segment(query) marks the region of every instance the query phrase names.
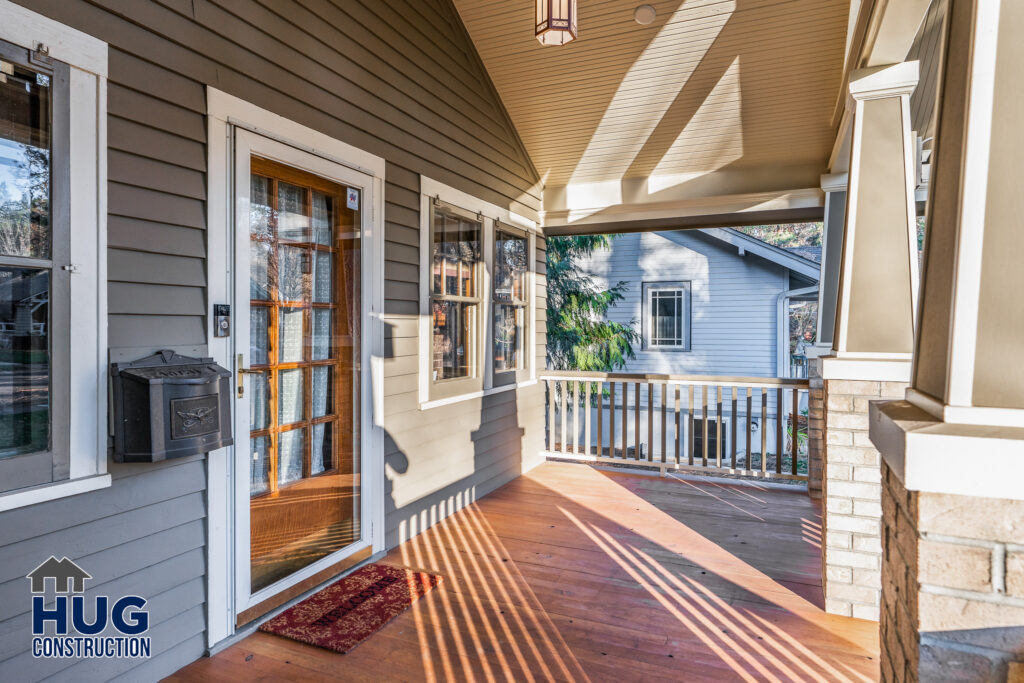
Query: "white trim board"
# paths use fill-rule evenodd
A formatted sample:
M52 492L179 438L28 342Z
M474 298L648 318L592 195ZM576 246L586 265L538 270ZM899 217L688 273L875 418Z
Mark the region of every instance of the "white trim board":
M834 356L820 357L822 379L827 380L884 381L903 382L910 382L911 359L855 358L841 358Z
M104 78L108 76L108 47L107 43L88 34L39 14L7 0L0 0L0 39L31 50L45 46L50 57L69 64L76 68Z

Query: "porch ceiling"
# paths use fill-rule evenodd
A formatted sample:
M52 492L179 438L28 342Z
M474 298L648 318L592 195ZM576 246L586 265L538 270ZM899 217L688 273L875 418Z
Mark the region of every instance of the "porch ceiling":
M545 211L574 210L583 214L560 217L571 222L617 205L648 206L713 197L762 194L817 188L835 137L832 115L841 81L850 9L850 0L658 0L656 22L644 27L633 22L632 12L640 0L579 0L579 39L562 47L542 47L533 36L534 6L533 0L454 0L459 11L546 187Z

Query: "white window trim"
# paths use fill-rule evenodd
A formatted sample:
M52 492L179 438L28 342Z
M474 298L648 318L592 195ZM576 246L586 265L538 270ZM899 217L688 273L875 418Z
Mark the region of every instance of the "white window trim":
M641 283L642 297L642 327L643 335L642 342L644 351L653 352L665 351L676 352L686 352L691 350L692 338L692 298L691 281L645 282ZM652 296L655 291L664 291L667 290L683 290L683 310L682 314L683 334L684 343L677 345L652 345L650 341L652 330L652 309L651 304Z
M73 265L70 293L70 328L76 337L70 351L70 474L66 480L0 494L0 511L7 510L103 488L112 484L107 469L107 265L106 261L107 179L106 125L107 43L6 0L0 0L0 39L30 50L45 46L50 57L70 65L69 103L70 107L70 264L54 264L54 268Z
M521 215L429 178L420 175L420 274L419 339L419 409L426 410L536 384L536 241L539 230L537 223ZM477 341L482 351L479 361L482 378L482 388L435 400L430 400L431 380L430 269L430 241L432 202L435 198L469 212L482 215L484 275L481 281L483 290ZM528 274L530 328L533 332L527 342L528 378L522 382L509 384L498 387L493 387L493 349L491 343L491 269L493 265L494 236L496 221L525 230L529 236L530 268Z

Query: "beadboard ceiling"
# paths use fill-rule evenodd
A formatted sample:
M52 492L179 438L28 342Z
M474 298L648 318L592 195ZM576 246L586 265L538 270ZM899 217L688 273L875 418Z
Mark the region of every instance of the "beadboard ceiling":
M817 174L825 171L835 133L831 120L841 80L850 0L663 0L651 2L658 10L655 22L643 27L632 20L637 1L579 0L579 38L562 47L542 47L533 36L534 0L454 0L456 5L534 163L548 187L646 178L652 193L724 170L744 179L745 186L703 183L717 192L759 191L781 183L794 187L817 187Z

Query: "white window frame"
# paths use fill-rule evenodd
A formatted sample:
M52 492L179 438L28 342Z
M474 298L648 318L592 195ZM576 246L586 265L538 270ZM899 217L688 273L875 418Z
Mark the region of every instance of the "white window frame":
M536 323L536 241L539 229L535 222L525 217L425 176L420 176L420 219L419 409L426 410L536 383L536 334L532 333ZM432 334L430 300L431 275L430 270L430 252L433 205L435 199L468 213L481 216L483 224L483 275L481 282L480 324L476 325L477 335L474 344L479 353L475 363L479 369L477 376L460 384L459 390L439 397L433 388L438 385L432 380ZM493 369L492 318L492 277L495 227L501 223L526 232L529 237L529 270L527 276L529 301L528 312L527 368L517 382L495 386L495 374Z
M491 376L491 387L497 387L529 381L533 376L533 367L535 363L535 348L532 343L535 339L535 306L536 234L524 228L499 221L493 221L491 233L491 258L488 267L493 274L496 264L496 239L498 231L526 238L527 244L527 265L524 296L525 306L520 306L524 311L524 367L499 372L494 366L494 313L493 308L487 322L488 332L487 340L492 356L487 369ZM492 307L495 301L494 285L492 281L488 294Z
M685 352L691 350L692 316L691 281L676 281L674 282L642 282L642 291L643 348L647 351L662 351ZM652 305L653 293L663 291L682 291L682 301L683 305L682 318L682 323L684 327L681 344L673 345L660 344L656 345L651 344L652 332Z
M0 40L32 50L45 51L51 59L69 64L69 111L70 227L69 263L52 265L71 271L69 328L75 336L68 359L70 413L67 428L71 443L68 479L0 494L0 512L111 486L111 478L107 471L107 273L106 256L107 172L106 129L107 43L6 0L0 0Z

